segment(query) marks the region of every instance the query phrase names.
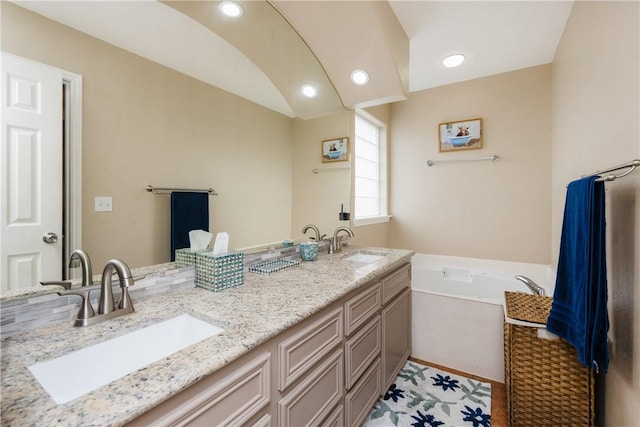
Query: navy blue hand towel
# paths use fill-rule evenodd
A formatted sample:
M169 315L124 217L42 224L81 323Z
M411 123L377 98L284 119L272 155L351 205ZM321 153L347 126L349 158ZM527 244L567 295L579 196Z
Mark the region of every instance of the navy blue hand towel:
M604 182L597 182L597 175L570 182L567 191L553 304L547 322L547 330L566 340L576 348L578 359L583 366L606 372L608 367L607 331L609 327L607 307L606 238L605 225L605 205Z
M171 261L175 261L175 250L190 247L189 232L198 229L209 231L209 216L208 193L200 192L172 192L171 197Z

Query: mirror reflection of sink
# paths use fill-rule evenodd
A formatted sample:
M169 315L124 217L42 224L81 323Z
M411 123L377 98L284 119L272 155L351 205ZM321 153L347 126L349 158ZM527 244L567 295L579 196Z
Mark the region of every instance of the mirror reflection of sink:
M344 260L354 262L363 263L367 264L376 262L384 258L387 254L387 252L370 250L363 250L350 254L343 258Z
M221 333L223 329L185 314L173 318L79 350L54 359L34 364L28 368L57 404L66 403L89 392L205 339Z

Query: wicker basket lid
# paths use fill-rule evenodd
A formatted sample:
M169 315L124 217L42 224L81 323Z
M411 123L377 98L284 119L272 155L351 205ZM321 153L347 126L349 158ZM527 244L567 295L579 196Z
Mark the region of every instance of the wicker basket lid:
M529 294L518 292L511 292L505 291L506 313L509 318L533 323L546 324L551 307L553 299L552 297Z

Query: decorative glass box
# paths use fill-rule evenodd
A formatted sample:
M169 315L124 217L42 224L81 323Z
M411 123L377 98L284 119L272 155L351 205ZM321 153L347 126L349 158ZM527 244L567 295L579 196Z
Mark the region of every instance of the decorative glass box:
M249 267L249 271L261 274L265 274L269 275L287 269L298 266L299 262L294 260L278 258L258 263Z
M203 252L211 251L211 249L192 250L189 248L179 249L175 250L175 261L176 267L181 268L189 266L194 266L196 262L196 253Z
M197 252L195 265L196 275L195 282L195 286L214 291L220 291L225 289L242 285L244 280L244 254L240 252L235 252L213 255L212 251L206 252Z

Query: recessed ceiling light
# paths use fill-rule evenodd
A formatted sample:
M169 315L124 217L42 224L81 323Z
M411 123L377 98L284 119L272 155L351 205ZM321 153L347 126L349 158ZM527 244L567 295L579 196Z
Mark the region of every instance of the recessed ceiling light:
M445 57L442 61L443 65L450 68L452 67L456 67L462 64L466 58L465 55L461 54L456 54Z
M357 85L366 85L369 81L369 76L367 72L363 70L357 69L358 70L354 70L351 74L351 80Z
M222 1L218 7L221 12L227 16L232 17L239 17L243 15L243 10L241 6L237 3L232 1Z
M315 97L317 95L318 91L315 87L309 84L305 84L301 87L301 91L302 93L305 97L311 98Z

